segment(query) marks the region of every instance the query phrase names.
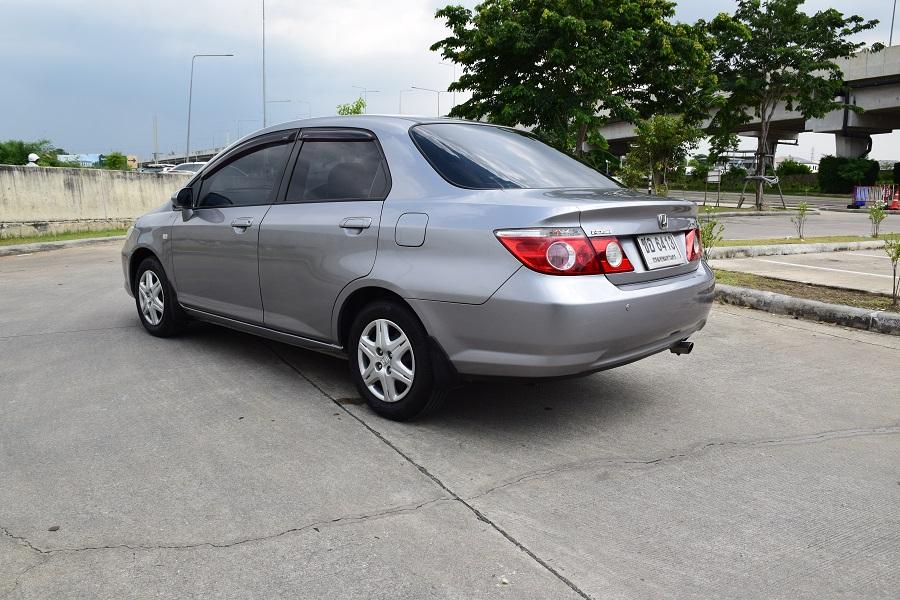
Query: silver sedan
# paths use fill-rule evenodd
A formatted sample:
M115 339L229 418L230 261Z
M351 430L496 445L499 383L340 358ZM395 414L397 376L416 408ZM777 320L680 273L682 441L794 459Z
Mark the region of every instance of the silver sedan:
M665 350L690 352L689 336L704 326L713 297L714 277L703 260L695 206L692 202L649 197L621 188L607 177L519 130L458 120L371 116L308 119L275 126L248 136L221 152L162 207L137 219L121 252L127 292L133 295L142 324L154 336L172 336L194 318L349 359L351 378L374 411L392 419L409 419L439 405L449 387L462 380L486 377L546 378L577 375L622 365Z

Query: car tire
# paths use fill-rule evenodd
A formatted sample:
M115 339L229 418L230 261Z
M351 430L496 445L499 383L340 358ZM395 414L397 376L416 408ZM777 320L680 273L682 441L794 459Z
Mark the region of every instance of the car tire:
M136 306L140 320L145 329L151 334L158 337L168 337L178 334L185 328L188 318L178 303L173 289L167 278L161 263L154 257L148 257L141 262L136 270L133 285L133 290Z
M435 367L426 330L413 312L399 303L390 301L378 301L364 307L355 318L350 330L347 349L349 357L351 376L360 394L377 414L393 420L402 421L425 415L438 408L445 398L447 390L436 384Z

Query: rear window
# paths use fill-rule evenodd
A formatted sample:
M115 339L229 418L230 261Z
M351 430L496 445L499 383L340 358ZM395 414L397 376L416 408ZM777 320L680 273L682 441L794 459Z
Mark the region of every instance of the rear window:
M415 125L410 131L412 139L429 162L442 177L457 187L479 189L529 188L533 189L556 188L618 188L614 182L586 165L540 141L533 135L515 130L487 125L456 123Z

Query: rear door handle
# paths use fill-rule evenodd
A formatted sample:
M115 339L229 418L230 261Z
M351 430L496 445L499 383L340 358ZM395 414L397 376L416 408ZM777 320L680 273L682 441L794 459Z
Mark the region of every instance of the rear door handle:
M368 217L349 217L340 222L340 227L346 229L365 229L370 227L372 223L372 218Z
M253 222L253 218L246 217L242 218L235 218L231 223L231 227L245 229L250 227Z

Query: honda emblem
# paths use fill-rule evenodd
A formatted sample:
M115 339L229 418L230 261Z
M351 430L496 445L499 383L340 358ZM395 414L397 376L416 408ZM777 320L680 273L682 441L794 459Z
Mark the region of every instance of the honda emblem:
M659 228L662 229L667 229L668 225L668 221L667 214L663 213L657 216Z

